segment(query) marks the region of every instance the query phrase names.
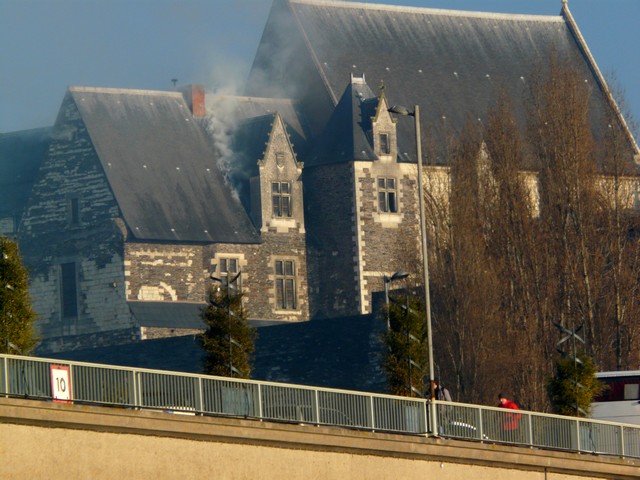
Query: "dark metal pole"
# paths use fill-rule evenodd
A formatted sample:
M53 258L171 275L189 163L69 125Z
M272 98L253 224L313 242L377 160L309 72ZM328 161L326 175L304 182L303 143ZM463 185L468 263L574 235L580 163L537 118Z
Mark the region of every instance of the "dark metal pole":
M420 216L421 238L423 265L423 275L425 302L427 343L428 351L429 377L429 387L431 394L431 398L435 398L435 394L433 381L435 380L433 354L430 295L429 280L429 273L425 211L422 169L422 158L421 135L419 105L414 105L415 132L416 138L417 160L418 189Z

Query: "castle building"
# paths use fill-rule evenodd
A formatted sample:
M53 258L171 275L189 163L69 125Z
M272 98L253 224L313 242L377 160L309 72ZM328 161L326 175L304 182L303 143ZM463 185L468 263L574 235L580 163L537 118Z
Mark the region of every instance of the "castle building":
M69 87L52 128L1 135L0 146L3 188L0 192L0 233L17 237L31 276L31 290L44 352L118 343L196 332L204 327L198 315L212 282L226 289L229 278L237 278L250 319L258 326L372 313L374 293L383 290L383 277L418 259L418 201L415 133L412 119L395 118L388 110L392 105L421 106L428 183L446 194L448 174L445 138L472 117L481 121L503 92L511 98L518 116L525 118L524 101L534 70L547 68L551 53L576 67L591 92L594 132L599 133L609 110L618 108L565 2L559 16L506 15L313 0L275 0L242 97L217 96L194 84L172 92L80 87ZM639 150L629 133L630 160Z

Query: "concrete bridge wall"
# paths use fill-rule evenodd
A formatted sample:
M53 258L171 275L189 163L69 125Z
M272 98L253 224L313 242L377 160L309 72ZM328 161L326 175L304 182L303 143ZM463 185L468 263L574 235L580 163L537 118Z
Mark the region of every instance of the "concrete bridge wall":
M636 461L450 440L367 432L335 428L261 422L253 420L207 417L5 398L0 398L0 479L26 478L103 479L128 478L157 480L179 478L260 479L387 479L436 478L443 480L470 478L477 480L577 480L603 478L628 479L640 477L640 461Z

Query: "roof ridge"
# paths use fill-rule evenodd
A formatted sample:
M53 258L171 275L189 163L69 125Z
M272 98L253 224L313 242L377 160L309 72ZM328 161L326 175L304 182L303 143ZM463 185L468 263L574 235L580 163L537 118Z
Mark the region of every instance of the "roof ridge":
M560 22L565 23L563 17L559 15L516 14L459 10L441 9L421 7L413 7L372 3L362 3L349 1L331 0L287 0L291 4L302 4L334 7L343 8L353 8L369 10L378 10L407 13L417 13L459 17L488 18L498 20L525 20L551 22Z
M574 18L569 9L568 0L563 0L561 15L566 22L578 45L584 54L588 63L591 68L596 79L604 93L610 105L621 122L624 130L628 137L635 152L634 160L640 163L640 148L612 92L608 85L606 79L599 68L596 61L589 48Z
M157 95L173 97L181 97L183 96L181 92L157 90L130 89L118 88L96 87L75 86L68 87L69 92L88 93L98 93L119 94L142 95Z
M249 101L254 101L266 103L281 102L294 103L294 99L290 98L283 97L279 98L266 97L256 96L236 95L218 94L211 94L209 98L216 99L226 100L227 99Z

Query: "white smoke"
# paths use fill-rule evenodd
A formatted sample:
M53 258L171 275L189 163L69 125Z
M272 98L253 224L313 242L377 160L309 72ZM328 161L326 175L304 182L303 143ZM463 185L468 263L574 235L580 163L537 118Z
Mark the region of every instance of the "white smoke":
M206 120L207 129L213 140L217 156L216 162L218 168L223 174L226 182L231 189L235 197L239 200L239 194L236 187L232 182L234 154L232 142L234 132L238 122L237 109L237 102L233 98L244 90L244 84L249 66L238 61L225 58L217 58L212 64L217 66L211 71L205 84Z

